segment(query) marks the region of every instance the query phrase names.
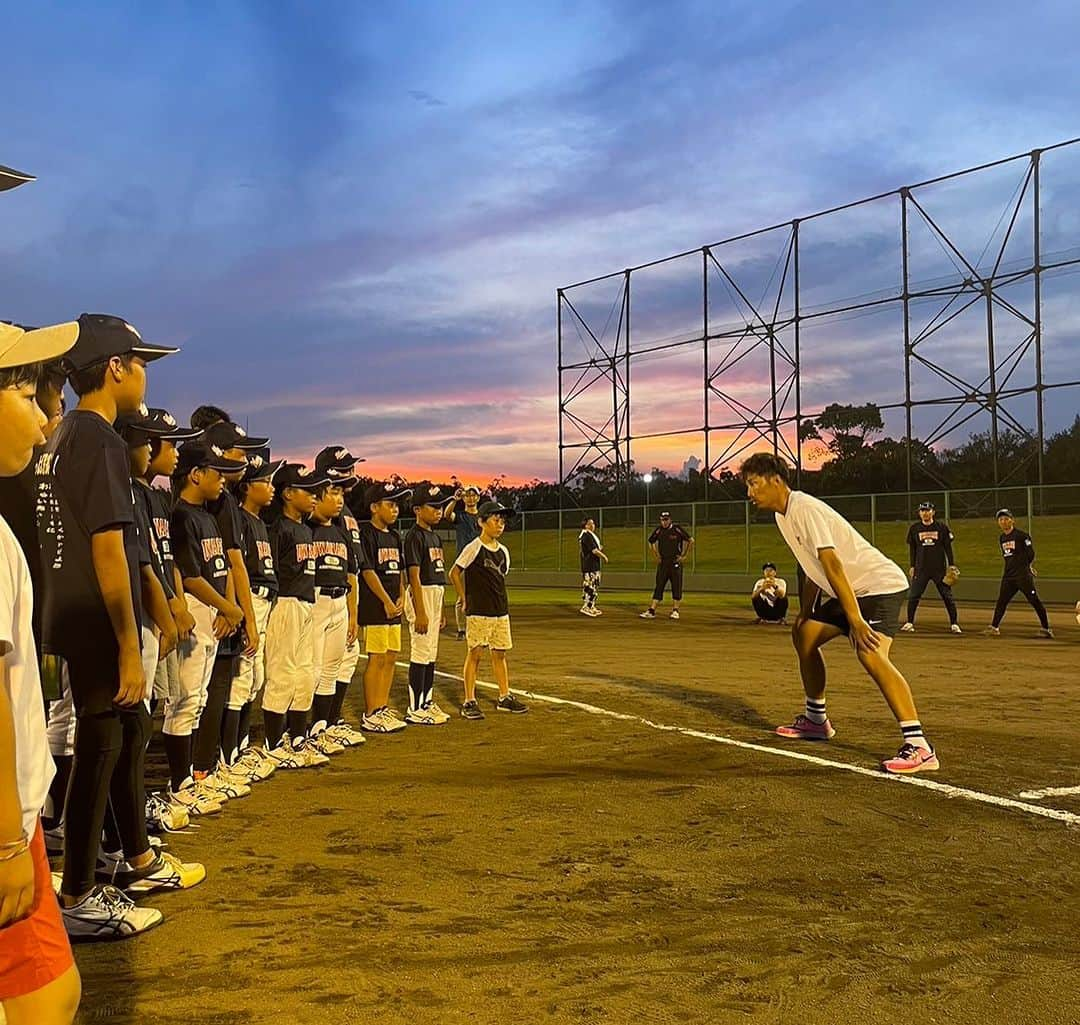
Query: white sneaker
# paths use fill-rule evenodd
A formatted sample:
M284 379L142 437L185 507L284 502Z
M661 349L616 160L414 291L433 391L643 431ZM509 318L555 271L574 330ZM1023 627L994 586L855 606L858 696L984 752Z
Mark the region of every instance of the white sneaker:
M991 625L984 629L983 634L987 636L1000 636L1000 629L997 627Z
M588 616L592 616L592 610L586 606L582 606L579 610L580 614Z
M252 746L244 750L233 764L232 768L245 774L250 782L261 782L270 777L274 772L277 766L274 759L264 753L264 749Z
M361 732L343 719L328 728L327 732L339 743L347 747L360 746L366 742Z
M406 711L405 722L409 724L422 725L436 725L437 723L430 710L422 707L418 709Z
M440 725L450 721L451 716L441 709L436 702L432 701L425 706L425 710L431 714L434 720L436 725Z
M673 609L671 613L669 618L676 620L680 620L680 614L679 610Z
M180 790L170 795L173 800L184 806L190 817L202 816L216 814L222 811L224 806L224 800L218 793L211 791L203 785L203 781L196 782L189 777Z
M599 617L603 615L603 611L599 608L593 607L590 614L594 617Z
M961 634L962 632L961 628L958 623L953 623L950 627L950 632L954 634Z
M151 892L161 890L175 890L192 888L206 879L206 869L201 863L183 863L173 854L163 851L158 851L158 857L153 872L128 886L127 891L133 893Z
M146 815L147 829L153 832L176 832L185 828L190 824L190 815L188 810L182 802L175 800L172 796L161 793L148 793L146 799Z
M394 708L388 706L383 708L382 712L384 716L388 717L390 720L398 722L405 722L404 717Z
M265 749L268 757L274 760L278 769L294 769L303 767L303 760L298 755L293 746L289 737L285 735L277 746L271 749Z
M140 908L117 888L107 885L95 887L81 902L70 908L61 906L62 919L70 940L74 942L82 942L118 940L147 931L162 923L164 918L161 912L153 908Z
M324 729L317 735L313 738L309 739L309 744L313 745L318 752L326 756L334 755L342 753L345 749L344 745L339 742L330 734L328 729Z
M361 727L365 732L387 734L399 731L406 728L405 722L390 714L388 709L378 709L370 715L366 714L362 717Z
M294 757L299 761L301 767L316 767L328 764L330 759L324 754L319 751L313 741L306 739L293 746Z
M218 770L205 776L201 781L210 791L219 795L226 800L232 800L248 796L251 792L251 787L231 771L219 767Z
M900 626L900 632L909 633L914 633L915 629L914 624L910 622L906 622Z

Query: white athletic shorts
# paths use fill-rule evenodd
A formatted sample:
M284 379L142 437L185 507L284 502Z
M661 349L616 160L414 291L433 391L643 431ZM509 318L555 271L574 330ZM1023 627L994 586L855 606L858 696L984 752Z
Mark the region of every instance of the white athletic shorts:
M413 601L411 588L406 589L404 613L409 626L410 648L410 662L418 664L434 664L437 660L438 647L445 589L443 585L424 585L422 589L422 597L429 624L426 633L420 634L415 629L415 606Z

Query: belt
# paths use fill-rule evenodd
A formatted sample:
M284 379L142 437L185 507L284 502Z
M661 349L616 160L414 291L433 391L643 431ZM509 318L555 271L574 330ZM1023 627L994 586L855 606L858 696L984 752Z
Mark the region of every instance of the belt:
M337 586L335 587L317 587L316 590L317 595L334 599L344 597L350 589L346 586Z

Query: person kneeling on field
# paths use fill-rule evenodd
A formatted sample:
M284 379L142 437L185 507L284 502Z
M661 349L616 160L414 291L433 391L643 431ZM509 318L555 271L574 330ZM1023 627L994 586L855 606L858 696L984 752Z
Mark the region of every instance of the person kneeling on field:
M778 577L776 564L767 561L762 567L763 577L756 582L751 596L753 608L757 614L756 624L762 622L786 625L789 602L787 596L787 586L786 581Z
M527 711L527 706L510 692L507 654L512 644L505 577L510 567L509 550L498 541L505 530L507 516L512 512L493 500L479 505L478 514L481 533L460 552L450 575L458 597L458 606L465 617L467 653L463 670L465 699L460 712L465 719L478 720L485 717L475 697L477 671L484 648L490 648L493 674L499 690L496 710L520 714Z

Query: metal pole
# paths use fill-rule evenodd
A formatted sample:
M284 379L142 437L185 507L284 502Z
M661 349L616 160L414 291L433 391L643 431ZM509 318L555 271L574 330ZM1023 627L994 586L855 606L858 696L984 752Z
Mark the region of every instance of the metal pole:
M993 281L984 281L983 286L986 304L987 340L989 383L989 401L991 416L991 432L993 480L996 487L1000 482L999 457L999 439L997 397L997 375L993 315Z
M648 544L647 506L642 508L642 568L645 572L648 568L648 564L647 560L649 547Z
M696 538L696 501L691 504L691 537L695 539L695 543L691 548L691 571L696 572L696 553L697 549Z
M522 569L525 569L527 565L526 560L526 540L527 536L526 523L527 512L522 512L521 519L521 555Z
M708 247L703 247L702 255L703 337L703 390L704 412L704 468L705 472L704 489L704 498L708 502L709 494L709 483L711 476L710 429L710 383L709 352L709 308L708 267L709 251Z
M1027 524L1027 532L1030 534L1033 528L1033 489L1031 485L1026 486L1027 516L1026 515Z
M563 511L560 507L558 514L558 525L556 543L557 541L557 570L561 572L563 568L562 535L563 533Z
M876 527L877 513L876 494L870 494L870 520L871 544L876 545Z
M911 330L909 280L909 258L908 243L909 239L908 216L908 189L903 187L900 191L901 211L902 286L903 332L904 336L905 424L905 445L906 485L907 491L911 493L913 480L912 465L912 429L911 368Z
M630 373L631 368L631 272L628 268L625 272L624 294L625 314L625 354L624 385L626 394L625 401L625 412L626 463L625 481L626 503L629 504L630 500L632 456L631 395Z
M799 220L795 218L792 222L794 257L793 278L794 300L794 331L795 383L796 433L796 488L802 488L802 456L801 433L802 417L800 351L801 334L800 330L801 318L800 275L800 243Z
M564 404L563 381L562 313L563 289L557 289L557 351L558 373L559 418L558 429L559 459L559 474L558 499L560 511L563 506L563 494L565 486L564 469Z
M751 514L750 501L744 502L744 521L745 543L745 573L750 574L751 558Z
M1033 254L1034 278L1034 333L1036 393L1037 439L1037 480L1041 486L1044 482L1044 450L1045 446L1044 429L1044 391L1042 357L1041 258L1040 170L1041 151L1035 149L1032 153L1033 173Z

